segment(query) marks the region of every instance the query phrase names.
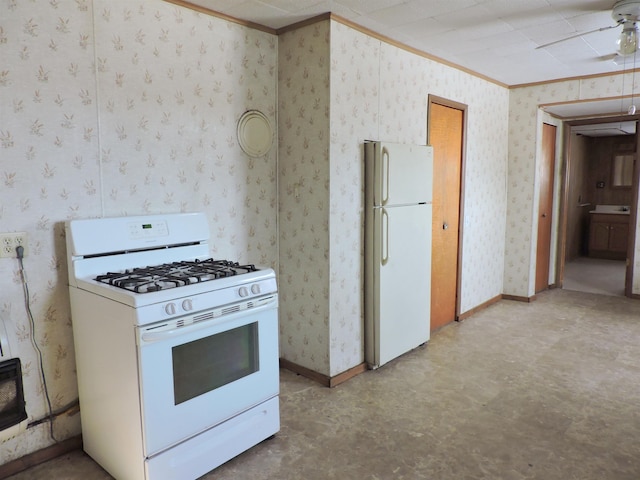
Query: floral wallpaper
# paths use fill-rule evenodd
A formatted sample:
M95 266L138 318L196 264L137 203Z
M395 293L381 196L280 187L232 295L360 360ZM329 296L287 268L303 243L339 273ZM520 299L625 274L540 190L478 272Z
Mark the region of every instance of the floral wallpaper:
M376 87L370 79L361 83L366 90L362 103L343 107L332 102L332 118L347 118L349 128L344 128L336 121L332 121L332 161L341 166L350 155L344 145L353 144L352 135L357 135L359 144L378 133L374 139L391 142L425 144L427 140L427 102L429 93L469 105L466 156L464 234L462 245L461 313L501 294L505 229L507 148L500 139L507 135L507 121L508 91L504 88L369 37L335 22L332 31L332 67L342 53L342 71L332 72L332 95L336 96L342 78L357 65L356 77L367 78L374 72L379 71L378 84L379 99L377 115L358 115L359 107L366 113L371 99L367 92L376 92ZM354 176L350 183L364 191L363 178ZM376 48L371 48L370 43L379 45L379 58L375 59ZM345 333L336 328L336 337L341 338ZM350 254L342 253L343 258L353 258L353 250ZM343 206L343 216L349 215L349 210ZM342 44L350 47L337 49Z
M327 375L330 370L330 346L328 337L330 326L330 238L329 97L329 23L321 22L292 31L279 36L279 126L279 230L280 274L279 279L281 356L296 364Z
M616 75L583 79L576 79L559 82L511 89L510 93L509 118L509 160L508 183L507 238L505 256L504 293L528 298L535 293L535 259L537 227L537 215L535 209L538 186L536 175L537 162L540 157L538 140L545 117L539 108L539 104L578 101L626 95L632 93L633 73L626 73L623 82L622 75ZM632 281L632 292L640 295L640 224L636 224L636 235L634 277ZM557 224L553 234L557 239ZM637 79L633 89L638 90ZM556 200L560 191L556 187ZM558 201L554 209L558 211ZM622 89L623 83L625 87L624 93Z
M381 42L336 22L331 22L331 84L330 143L331 171L330 194L330 257L331 273L330 296L331 320L330 324L331 364L330 376L334 376L363 362L364 338L363 286L364 282L364 177L363 144L365 140L379 140L379 112L380 92L379 61Z
M35 323L35 337L43 351L45 372L54 411L68 405L77 398L73 341L67 285L64 221L75 218L188 211L205 211L211 227L211 256L277 267L277 211L276 170L277 147L261 158L248 158L236 142L236 121L248 108L263 111L276 129L277 37L157 0L0 0L0 232L26 231L30 247L24 261L31 294L30 303ZM47 413L16 260L3 258L0 262L0 320L5 324L13 357L21 358L29 422L41 418ZM0 465L50 445L47 422L1 444ZM57 416L54 433L58 441L81 433L79 414Z
M91 2L57 3L3 0L0 9L0 144L0 176L3 183L0 189L0 223L2 231L25 231L28 235L28 255L24 261L30 293L30 304L35 324L35 337L43 352L45 372L53 409L61 408L77 399L73 342L67 289L63 223L68 218L99 215L101 210L101 187L98 148L98 119L96 115L96 84L92 66L94 59L93 11ZM5 324L12 356L21 358L27 413L30 421L45 417L46 407L36 353L31 343L32 334L28 321L17 260L1 259L0 317ZM0 451L0 464L50 444L48 425L44 423L4 443ZM78 434L80 430L79 414L59 417L54 430L57 440Z
M508 90L504 88L390 45L335 21L325 21L279 36L280 229L281 307L282 356L300 365L329 376L334 376L363 362L363 190L363 142L367 140L426 144L427 96L433 94L470 105L467 147L465 238L463 245L462 313L502 293L503 258L505 234L507 147L503 139L507 133ZM312 174L301 167L310 163L314 166ZM310 156L310 145L316 145L315 156ZM319 257L327 258L329 263L317 264ZM311 263L309 271L300 268Z
M257 263L277 269L280 292L280 345L282 358L332 377L363 362L363 174L362 145L365 140L426 143L427 96L432 94L468 105L461 291L461 314L503 293L525 296L532 294L535 175L540 103L619 95L617 78L601 77L510 90L389 44L330 19L292 31L278 37L158 0L0 0L0 231L26 231L30 247L25 261L38 342L44 352L45 368L54 409L60 409L77 399L63 223L72 218L202 210L210 219L212 256ZM43 418L46 408L16 260L1 259L0 319L6 325L12 354L22 360L29 420ZM236 142L236 121L249 108L263 111L277 131L278 145L262 158L248 158ZM51 444L45 422L1 444L0 465ZM81 433L78 414L57 417L55 435L61 440ZM640 251L634 281L634 293L640 293Z

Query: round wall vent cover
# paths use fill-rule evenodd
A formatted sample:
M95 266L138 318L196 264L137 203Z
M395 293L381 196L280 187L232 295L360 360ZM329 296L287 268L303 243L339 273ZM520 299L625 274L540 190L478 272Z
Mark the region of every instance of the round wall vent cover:
M251 110L244 113L238 121L237 132L238 141L243 151L248 155L252 157L259 157L265 155L271 148L273 141L273 131L267 118L262 112L255 110Z

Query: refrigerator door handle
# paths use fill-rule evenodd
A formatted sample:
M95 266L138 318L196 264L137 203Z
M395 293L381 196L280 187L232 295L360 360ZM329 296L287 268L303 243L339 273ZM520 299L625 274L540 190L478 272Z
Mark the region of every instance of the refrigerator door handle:
M389 219L387 211L383 208L381 211L381 235L382 243L380 251L381 255L381 263L383 266L387 264L389 259L389 250L388 246L389 242Z
M383 146L381 155L382 163L382 186L381 205L385 205L388 201L389 191L389 168L390 170L389 153L387 147Z

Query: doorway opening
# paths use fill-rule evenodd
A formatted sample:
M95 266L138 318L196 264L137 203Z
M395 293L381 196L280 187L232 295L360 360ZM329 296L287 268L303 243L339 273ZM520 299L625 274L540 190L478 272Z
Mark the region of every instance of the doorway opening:
M623 118L616 117L564 122L565 154L563 194L563 207L558 260L558 283L565 289L615 296L631 296L638 185L637 153L638 138L635 118ZM618 179L622 158L626 161L624 180Z

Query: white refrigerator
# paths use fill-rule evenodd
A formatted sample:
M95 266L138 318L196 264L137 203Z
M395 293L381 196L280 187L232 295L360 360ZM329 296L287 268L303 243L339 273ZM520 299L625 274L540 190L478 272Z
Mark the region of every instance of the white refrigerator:
M433 152L430 146L407 145L368 141L365 146L365 360L370 368L377 368L397 357L427 342L430 336L431 254Z

